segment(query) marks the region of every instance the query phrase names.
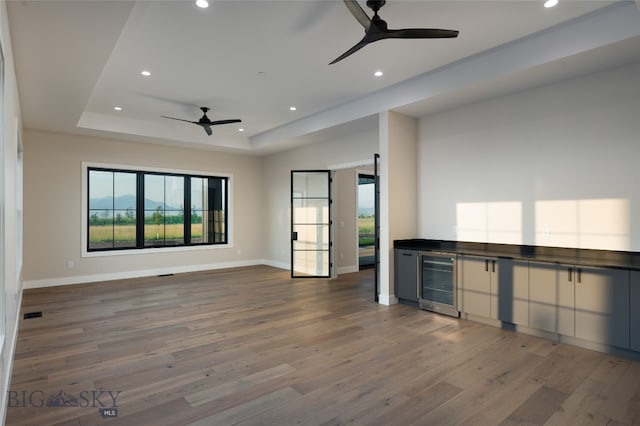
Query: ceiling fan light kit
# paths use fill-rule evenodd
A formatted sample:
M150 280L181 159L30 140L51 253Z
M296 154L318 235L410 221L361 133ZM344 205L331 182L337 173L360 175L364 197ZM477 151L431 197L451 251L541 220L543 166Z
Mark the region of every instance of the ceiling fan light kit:
M331 62L330 65L339 62L362 48L368 44L384 39L394 38L399 39L425 39L448 38L454 38L458 36L459 31L454 30L423 28L393 29L389 29L387 23L379 17L378 12L381 7L385 5L386 0L367 0L367 6L373 10L374 14L371 19L358 3L357 0L344 0L344 3L355 18L365 28L365 34L363 38L351 48Z

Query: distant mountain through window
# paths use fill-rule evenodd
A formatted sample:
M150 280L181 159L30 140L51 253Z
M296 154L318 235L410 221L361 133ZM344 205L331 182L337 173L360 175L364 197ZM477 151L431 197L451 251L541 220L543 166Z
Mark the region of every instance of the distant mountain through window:
M90 210L97 210L109 209L123 210L131 209L135 210L136 206L136 197L133 195L122 195L124 196L114 197L93 198L89 200ZM144 206L145 210L154 210L160 207L167 210L181 210L182 206L178 207L166 205L162 202L148 199L145 199Z

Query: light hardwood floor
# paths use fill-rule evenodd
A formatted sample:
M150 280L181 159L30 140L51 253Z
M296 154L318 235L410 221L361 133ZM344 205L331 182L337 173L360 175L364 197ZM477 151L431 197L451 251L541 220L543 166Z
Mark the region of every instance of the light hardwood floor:
M640 362L633 361L403 306L381 306L372 301L373 270L344 275L335 280L289 279L289 272L264 266L251 267L24 291L22 313L42 311L43 317L21 320L7 412L7 425L106 425L302 425L347 424L397 425L640 424ZM66 395L68 406L46 406L49 396L59 396ZM117 418L102 418L98 409L117 407Z

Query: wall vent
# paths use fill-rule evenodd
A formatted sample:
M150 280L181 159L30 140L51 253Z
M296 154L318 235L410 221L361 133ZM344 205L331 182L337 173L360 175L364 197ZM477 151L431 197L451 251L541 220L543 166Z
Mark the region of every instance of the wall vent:
M23 319L38 318L43 316L42 312L40 311L36 311L38 312L32 312L26 313L23 315Z

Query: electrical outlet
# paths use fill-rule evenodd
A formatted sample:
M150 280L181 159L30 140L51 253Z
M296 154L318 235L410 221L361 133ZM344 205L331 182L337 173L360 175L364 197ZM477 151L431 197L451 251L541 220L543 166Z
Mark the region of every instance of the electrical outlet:
M68 260L67 263L67 268L69 269L73 269L75 265L74 266L74 261L72 260Z

